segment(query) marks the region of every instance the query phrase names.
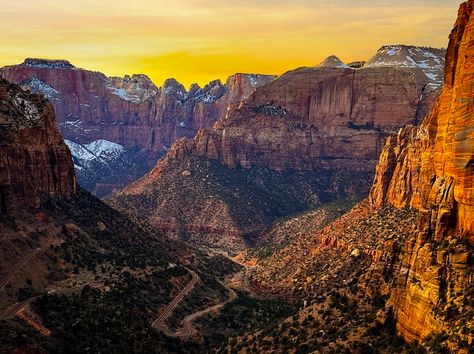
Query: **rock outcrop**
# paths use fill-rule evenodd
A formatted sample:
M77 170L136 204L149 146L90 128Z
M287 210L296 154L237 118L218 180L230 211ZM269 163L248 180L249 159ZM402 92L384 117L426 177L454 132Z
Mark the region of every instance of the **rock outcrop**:
M295 69L260 87L244 101L231 107L225 116L218 120L212 129L201 129L194 139L179 139L151 172L113 197L113 203L124 210L144 215L153 225L160 227L172 225L175 230L195 230L199 227L204 230L211 228L218 230L232 229L232 235L256 234L280 217L340 198L352 197L361 198L368 194L372 181L376 163L387 137L406 125L419 123L423 113L433 101L434 91L426 90L429 80L419 69L384 67L354 69L342 64L336 57L330 57L319 66ZM285 204L287 200L295 200L292 208L281 208L277 212L271 203ZM249 176L256 175L252 182L241 183L246 170ZM170 185L170 181L180 181L183 185L178 191ZM259 187L274 184L274 191ZM182 172L186 170L192 174L183 178Z
M40 95L33 94L23 91L20 87L0 79L0 214L7 214L18 208L25 207L39 207L42 195L69 198L75 194L76 188L76 179L70 152L63 141L57 125L52 105Z
M211 127L218 118L225 115L229 107L245 99L258 87L274 79L274 76L262 75L239 74L229 77L225 85L218 80L212 82L202 88L195 84L187 91L182 84L173 79L168 79L161 88L156 87L146 75L136 75L120 77L107 77L101 73L81 69L64 60L26 59L23 64L0 68L0 76L33 92L43 94L54 106L61 131L65 139L86 149L88 145L103 142L120 145L124 151L124 157L118 162L101 158L100 163L88 164L80 163L81 156L75 156L79 183L99 196L105 195L134 181L145 174L177 139L183 137L193 138L199 129Z
M474 19L472 15L474 1L468 1L461 5L456 24L451 34L447 54L444 88L433 111L419 128L409 127L402 129L397 136L390 138L383 152L370 198L373 208L389 204L401 208L409 207L418 210L420 214L418 230L404 246L399 257L401 271L390 299L397 320L397 328L407 340L422 339L431 332L444 330L458 335L459 325L458 316L439 313L450 306L458 311L462 297L469 297L473 286L472 279L474 235L474 68ZM465 310L469 304L464 303Z

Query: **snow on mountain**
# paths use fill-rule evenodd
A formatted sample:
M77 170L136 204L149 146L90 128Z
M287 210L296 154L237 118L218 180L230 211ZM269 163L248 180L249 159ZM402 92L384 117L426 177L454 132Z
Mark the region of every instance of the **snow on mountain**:
M142 102L156 95L158 91L158 89L146 75L140 75L126 76L123 78L117 77L113 77L107 78L106 88L113 94L118 96L122 99L128 101L136 103Z
M440 85L443 83L445 58L446 51L442 49L401 45L391 45L380 48L375 56L368 60L364 67L379 67L392 66L410 68L420 68L432 83Z
M125 149L122 145L105 140L101 139L87 144L80 144L69 140L65 140L65 142L68 146L73 156L77 161L81 167L83 167L92 161L99 161L106 163L119 158L125 153Z
M32 78L27 80L21 83L21 85L20 85L23 89L31 91L33 93L39 94L43 94L47 99L58 99L59 95L59 92L49 85L42 81L34 77Z

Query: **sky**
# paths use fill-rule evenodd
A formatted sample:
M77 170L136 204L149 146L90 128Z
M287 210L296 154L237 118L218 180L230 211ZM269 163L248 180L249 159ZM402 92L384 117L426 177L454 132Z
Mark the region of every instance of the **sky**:
M100 71L110 76L121 76L141 73L146 74L159 86L166 78L173 77L187 86L195 82L201 85L215 79L225 80L228 76L238 72L251 73L280 74L297 67L315 65L334 53L344 61L367 60L384 44L408 44L446 48L449 34L455 20L460 0L243 0L16 0L2 3L0 14L0 66L20 63L27 57L36 57L68 60L77 67Z

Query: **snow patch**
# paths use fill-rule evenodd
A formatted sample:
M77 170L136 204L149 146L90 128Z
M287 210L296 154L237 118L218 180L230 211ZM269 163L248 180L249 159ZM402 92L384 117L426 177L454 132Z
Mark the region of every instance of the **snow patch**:
M19 95L16 95L12 97L15 105L24 115L29 122L37 122L39 119L39 114L37 106Z
M136 103L140 102L144 99L138 95L129 93L123 88L118 88L108 85L110 86L106 86L107 90L108 90L113 94L118 96L122 99L128 101Z
M83 163L91 162L97 160L105 162L109 161L114 160L122 156L125 152L125 148L121 145L104 139L102 139L86 144L80 144L69 140L65 140L65 142L68 146L73 156Z
M43 81L34 77L30 79L21 84L22 89L27 89L31 91L33 93L39 94L43 94L47 99L56 99L59 94L59 92L49 85Z

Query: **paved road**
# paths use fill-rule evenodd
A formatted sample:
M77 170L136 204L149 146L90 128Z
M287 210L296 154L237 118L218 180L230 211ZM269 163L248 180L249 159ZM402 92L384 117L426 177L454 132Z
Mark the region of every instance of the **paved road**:
M168 336L181 337L181 338L186 337L190 337L194 336L198 334L197 330L194 327L192 323L197 319L208 313L213 312L219 310L223 307L228 303L234 301L237 297L236 292L232 289L227 287L229 294L228 299L220 303L191 314L185 317L181 322L182 327L173 333L166 333ZM224 284L221 285L225 286Z
M152 323L152 327L156 329L165 329L164 321L168 318L177 305L184 297L186 295L193 289L195 285L200 279L198 275L194 272L188 269L187 270L191 273L192 277L191 281L187 284L185 288L182 289L168 305L158 318Z
M20 260L10 271L0 282L0 289L4 287L6 284L19 269L24 265L35 255L40 251L41 251L41 248L37 248L35 251L27 255Z

